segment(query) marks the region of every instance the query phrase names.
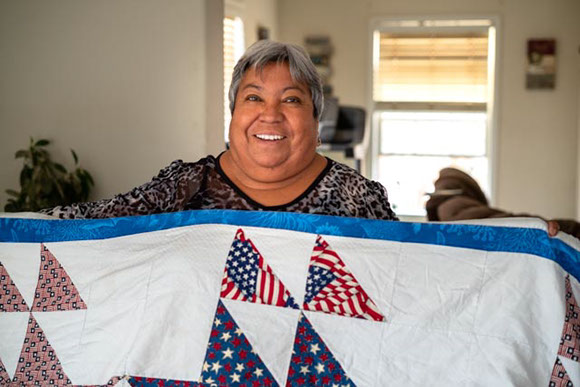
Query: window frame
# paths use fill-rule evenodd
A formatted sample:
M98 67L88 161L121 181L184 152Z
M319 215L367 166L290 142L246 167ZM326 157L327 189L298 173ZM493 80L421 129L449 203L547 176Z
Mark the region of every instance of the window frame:
M491 204L495 205L497 194L497 164L498 155L497 146L499 93L498 88L500 55L499 50L501 31L500 19L494 15L446 15L444 16L374 17L369 24L369 43L370 52L368 56L367 107L370 114L370 146L367 155L367 165L370 165L370 175L374 180L378 180L379 174L380 138L380 112L388 110L411 110L424 111L429 110L452 111L485 111L488 116L486 132L486 154L488 158L488 198ZM450 103L428 102L387 102L374 100L374 70L378 63L378 56L380 43L377 37L379 32L402 33L411 30L427 34L434 31L443 32L471 32L484 29L488 31L488 36L490 48L488 52L488 101L484 103ZM403 220L420 221L426 218L418 216L402 216ZM447 22L465 21L464 26L441 26ZM484 20L487 24L482 23L478 26L468 25L477 23Z

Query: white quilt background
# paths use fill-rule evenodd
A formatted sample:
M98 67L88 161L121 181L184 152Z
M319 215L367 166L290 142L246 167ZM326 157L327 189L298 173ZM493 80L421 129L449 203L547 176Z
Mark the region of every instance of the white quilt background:
M566 272L551 260L527 254L491 252L446 246L322 235L341 258L388 321L378 322L308 311L305 315L354 383L359 386L405 385L410 386L547 386L557 354L565 315L564 282ZM200 376L221 287L226 259L238 225L195 225L101 240L44 243L64 267L87 306L86 310L33 313L59 358L68 376L75 385L105 384L112 376L126 375L196 381ZM279 384L285 385L299 312L292 309L224 299L224 304ZM241 227L300 306L304 298L306 277L316 234L259 227ZM0 243L0 260L28 304L32 306L38 275L40 243ZM28 321L28 313L0 313L0 357L10 377L14 375ZM580 363L566 360L565 366L575 385L580 383ZM580 300L580 284L570 276L576 299Z

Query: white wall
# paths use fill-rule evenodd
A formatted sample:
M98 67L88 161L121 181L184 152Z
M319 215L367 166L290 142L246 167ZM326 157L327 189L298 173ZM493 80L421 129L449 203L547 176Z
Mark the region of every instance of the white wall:
M248 47L258 40L257 33L259 27L264 27L268 29L270 34L269 38L272 40L278 40L278 0L223 0L225 4L225 8L224 15L228 17L239 17L243 20L244 30L245 47Z
M17 188L21 162L12 158L16 150L27 145L29 136L54 140L53 152L56 160L70 160L68 148L76 149L83 166L91 172L97 184L92 199L107 197L147 181L163 167L175 159L195 160L224 146L219 139L221 127L217 128L217 136L213 134L222 117L221 91L213 92L206 86L220 84L223 77L221 67L221 2L213 0L173 0L168 2L153 0L107 0L93 1L59 0L54 1L21 0L0 2L0 205L4 208L6 188Z
M243 0L245 4L245 11L243 16L245 40L246 47L248 47L252 44L257 41L257 33L258 27L265 27L269 29L270 33L270 40L278 40L278 4L277 0Z
M302 44L305 36L311 34L329 35L335 48L332 64L334 69L332 83L342 103L366 106L370 92L369 65L371 50L369 46L369 26L371 18L404 16L497 15L501 19L499 98L498 104L499 125L495 141L497 152L497 182L495 204L501 208L538 214L547 217L577 217L576 205L580 198L576 192L576 181L579 177L577 156L579 127L578 114L580 74L580 57L577 52L580 41L580 2L576 0L461 0L404 0L279 0L279 40ZM549 37L557 39L557 88L553 91L526 91L524 83L527 39Z

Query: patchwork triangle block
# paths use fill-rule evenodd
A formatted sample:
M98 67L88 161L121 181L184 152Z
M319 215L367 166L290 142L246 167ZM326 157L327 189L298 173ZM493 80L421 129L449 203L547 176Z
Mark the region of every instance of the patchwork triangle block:
M302 312L297 328L291 361L288 373L287 386L331 386L335 385L344 386L356 386L348 377L340 364L335 358L322 339L314 329L310 322Z
M558 353L559 356L565 357L578 362L580 358L580 308L574 296L569 277L568 275L565 280L566 296L567 303L566 308L566 312L564 325Z
M10 384L10 380L11 381L6 369L0 358L0 386L6 386Z
M0 261L0 312L27 312L29 309L24 299L6 270L6 269Z
M557 356L553 369L552 373L550 378L549 387L574 387L562 363Z
M298 309L298 306L288 290L268 265L263 257L259 252L250 239L246 239L242 229L238 229L236 235L229 252L225 267L220 297L228 299L239 300L270 305L284 307L289 307Z
M38 384L45 385L59 385L72 384L70 380L64 371L60 362L54 350L48 341L42 329L38 324L31 312L30 313L27 330L20 356L12 383L16 385Z
M34 303L32 309L33 312L65 311L72 310L86 309L87 307L74 284L64 268L52 253L41 243L41 260L39 276L35 294Z
M203 385L236 386L277 386L276 381L257 353L253 350L252 346L222 302L218 301L216 312L203 365L200 381Z
M131 377L126 381L133 387L199 387L203 386L197 382L165 379L154 378L140 377Z
M340 257L321 236L318 236L311 258L308 274L303 309L311 311L318 311L338 315L378 321L386 321L384 316L359 283Z

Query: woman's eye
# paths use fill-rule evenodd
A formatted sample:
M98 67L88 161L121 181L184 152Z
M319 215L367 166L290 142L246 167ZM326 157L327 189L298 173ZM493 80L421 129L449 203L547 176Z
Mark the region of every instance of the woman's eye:
M246 98L247 101L260 101L260 98L258 96L254 95L248 95Z
M283 100L286 102L295 103L299 103L302 101L297 97L288 97Z

